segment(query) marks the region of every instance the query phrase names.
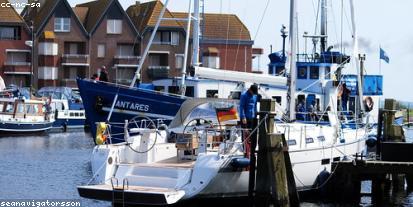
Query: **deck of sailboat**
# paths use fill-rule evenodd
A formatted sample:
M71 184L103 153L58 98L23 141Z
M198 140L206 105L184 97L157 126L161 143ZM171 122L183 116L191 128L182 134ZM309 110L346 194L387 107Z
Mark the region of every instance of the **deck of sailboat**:
M193 168L195 164L196 161L194 160L188 160L178 159L178 157L171 157L171 158L163 160L157 162L149 163L135 163L131 164L127 163L122 163L119 165L125 165L141 167L150 167L169 168Z

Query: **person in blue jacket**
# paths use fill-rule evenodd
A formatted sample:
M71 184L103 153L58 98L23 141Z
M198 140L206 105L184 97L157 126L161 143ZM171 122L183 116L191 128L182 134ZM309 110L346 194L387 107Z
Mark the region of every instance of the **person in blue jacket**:
M239 111L242 129L243 128L253 129L254 118L255 120L257 112L258 90L258 86L256 84L252 84L248 90L241 94Z

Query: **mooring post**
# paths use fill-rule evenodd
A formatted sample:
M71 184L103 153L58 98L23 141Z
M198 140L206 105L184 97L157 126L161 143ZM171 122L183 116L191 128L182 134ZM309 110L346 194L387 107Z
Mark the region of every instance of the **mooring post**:
M268 133L273 133L274 127L274 116L268 112L275 111L275 102L270 99L262 99L260 102L260 109L259 118L260 116L259 122L262 123L259 127L259 131L258 148L259 148L258 155L257 167L256 190L256 206L267 206L269 201L270 194L269 189L270 191L270 182L268 182L269 175L268 164L268 160L265 149L268 147L266 138ZM262 122L265 119L264 121L267 123Z
M384 130L384 139L389 142L402 142L404 141L404 137L403 130L401 126L397 126L394 124L395 120L395 116L397 107L397 101L393 99L385 99L385 109ZM403 189L404 189L405 177L404 175L398 174L392 174L392 180L393 190L396 191Z
M284 134L274 133L275 101L266 99L261 101L260 122L265 119L263 123L259 127L258 147L259 146L257 165L256 194L255 206L263 207L272 205L282 207L294 207L299 205L298 192L297 194L291 163L289 157L287 145Z

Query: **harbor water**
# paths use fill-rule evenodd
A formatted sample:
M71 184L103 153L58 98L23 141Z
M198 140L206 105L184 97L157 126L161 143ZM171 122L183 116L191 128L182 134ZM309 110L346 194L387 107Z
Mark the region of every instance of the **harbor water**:
M90 161L91 154L94 144L89 134L83 132L57 133L52 133L44 135L34 136L4 136L0 138L0 199L72 199L81 200L82 206L93 207L99 207L112 206L109 202L98 201L80 198L77 192L76 186L87 183L92 176ZM413 206L413 192L402 192L393 194L389 193L385 200L386 206ZM315 201L303 202L301 206L339 206L335 204L323 203ZM365 195L361 200L360 206L371 206L371 197ZM361 192L370 193L369 182L364 182ZM412 142L413 130L407 130L408 141ZM342 206L352 206L344 204Z

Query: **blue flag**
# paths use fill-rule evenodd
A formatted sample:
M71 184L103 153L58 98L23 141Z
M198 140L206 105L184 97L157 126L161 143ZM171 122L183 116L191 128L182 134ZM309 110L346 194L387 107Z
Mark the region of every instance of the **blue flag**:
M380 49L380 59L384 60L386 63L389 63L389 57L385 51L381 48Z

